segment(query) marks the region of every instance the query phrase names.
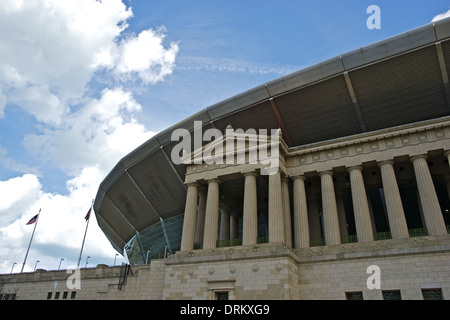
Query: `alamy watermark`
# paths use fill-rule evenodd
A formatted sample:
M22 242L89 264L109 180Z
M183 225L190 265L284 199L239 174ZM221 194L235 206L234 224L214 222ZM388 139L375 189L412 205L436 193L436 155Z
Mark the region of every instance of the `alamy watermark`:
M381 270L379 266L377 265L371 265L366 269L366 273L371 275L367 278L366 285L369 290L380 289L381 289Z
M375 5L371 5L367 8L366 12L367 14L371 14L368 18L366 22L366 24L367 28L371 30L376 29L381 29L381 10L379 6Z
M71 274L68 278L66 282L66 285L69 290L77 290L81 289L81 273L79 268L75 269L70 269L66 270L66 273Z
M175 129L172 133L171 138L171 142L179 141L173 148L171 154L171 159L174 164L225 164L236 165L245 164L258 165L261 169L261 175L269 175L277 172L279 165L279 150L281 138L279 129L261 129L257 130L252 128L246 130L240 129L234 129L230 126L226 127L224 136L220 130L213 128L209 128L203 132L203 125L202 121L194 121L194 128L192 138L189 130L182 128ZM211 142L204 146L203 142Z

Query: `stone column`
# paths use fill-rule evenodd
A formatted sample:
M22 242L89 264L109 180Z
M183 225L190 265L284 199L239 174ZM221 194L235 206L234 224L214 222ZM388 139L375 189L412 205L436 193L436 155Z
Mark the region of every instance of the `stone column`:
M310 247L310 238L308 218L308 214L307 201L305 187L305 176L296 176L292 178L293 182L293 198L294 220L294 248L306 248Z
M321 222L320 223L319 202L319 196L316 194L307 193L307 197L308 219L310 235L310 239L313 240L320 239L324 237L322 233Z
M349 168L352 197L356 230L357 234L358 242L366 242L374 240L373 231L370 212L362 174L362 166L354 166Z
M239 218L236 213L231 213L230 216L230 239L238 239L239 237Z
M193 248L195 232L196 221L196 217L198 192L198 183L192 183L187 185L187 192L183 224L181 245L180 249L181 251L192 250Z
M422 206L426 227L429 235L440 235L447 234L446 228L442 213L435 189L426 159L426 155L419 155L411 157L411 160L413 164L420 200Z
M242 241L243 245L253 245L257 243L258 226L257 223L257 195L256 172L249 172L244 174L244 193L243 216L243 228Z
M380 168L382 179L383 189L391 234L393 239L408 238L409 236L408 229L403 207L399 190L393 166L394 162L392 161L383 161L378 164Z
M284 232L283 209L282 197L281 178L279 170L278 172L273 174L269 175L269 194L268 205L269 227L269 243L275 243L284 242L285 238Z
M199 199L197 217L197 222L195 238L195 243L202 243L203 241L204 229L205 222L206 204L207 193L205 187L201 186L198 190L199 195Z
M444 154L447 158L449 166L450 166L450 150L446 150L445 149Z
M282 185L283 211L284 223L285 241L287 246L291 248L292 246L292 239L291 218L290 206L289 191L289 181L287 177L284 177L280 180L282 180Z
M209 249L216 248L217 235L218 231L218 221L219 199L219 179L212 179L208 181L208 187L206 208L205 225L203 244L203 249Z
M336 191L336 201L338 213L338 217L340 229L340 232L341 236L348 236L348 232L346 215L344 201L344 193L341 191Z
M336 201L332 174L334 172L330 171L319 172L321 179L321 186L322 200L323 212L324 236L326 245L333 245L341 243L340 239L340 235L338 217Z
M220 232L220 240L229 240L230 238L230 216L229 212L227 208L222 208L220 209L221 213L221 217Z

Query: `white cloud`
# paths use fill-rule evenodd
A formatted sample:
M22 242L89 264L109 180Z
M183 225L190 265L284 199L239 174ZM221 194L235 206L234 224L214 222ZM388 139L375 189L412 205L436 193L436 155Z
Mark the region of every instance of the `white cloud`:
M0 208L0 220L14 218L14 221L0 228L0 240L2 244L0 248L0 273L9 272L13 262L17 262L21 267L34 225L25 225L29 220L41 210L38 223L29 256L24 271L31 271L36 260L40 261L39 267L49 270L56 269L60 258L64 258L66 262L64 268L75 267L86 226L84 218L88 210L99 183L103 177L103 173L97 168L84 168L80 175L68 181L66 186L71 193L64 195L47 193L42 191L42 187L36 176L26 175L5 181L0 183L0 190L5 196L5 201ZM99 262L114 256L114 250L100 230L96 225L95 217L92 213L83 256L84 260L88 254ZM16 267L15 272L19 272L19 267Z
M0 147L0 163L5 168L22 172L21 176L0 182L1 199L0 212L0 273L9 272L14 261L21 265L33 226L26 226L26 222L42 208L39 224L25 271L30 271L37 259L41 260L39 267L46 269L57 268L60 258L66 258L64 269L75 262L85 228L84 217L103 178L122 157L155 134L138 121L136 116L142 109L130 90L124 89L130 80L134 83L138 78L145 85L162 81L172 73L178 51L178 44L174 43L164 46L165 28L143 30L139 34L122 35L134 13L119 0L63 0L3 0L0 4L0 58L0 117L7 120L9 104L14 104L35 118L38 124L34 133L27 133L23 141L24 148L41 163L63 170L69 177L65 189L54 193L46 192L42 177L37 175L39 168L27 168L18 161L7 156L7 150ZM86 243L85 252L93 257L104 257L97 263L105 263L105 257L111 257L111 264L115 252L95 222L95 215L91 215L91 224ZM115 78L114 86L98 89L88 87L96 75L101 73Z
M40 158L49 161L54 165L59 167L68 174L73 176L78 174L80 169L86 167L99 167L106 174L124 155L143 143L156 133L148 130L133 117L134 113L141 110L141 106L133 98L130 92L125 91L121 88L104 89L99 99L90 99L80 110L65 117L62 124L56 128L46 129L43 133L27 135L24 140L25 148L32 154Z
M440 14L439 14L434 17L433 16L432 22L433 22L443 19L450 17L450 10L447 11L447 12Z
M291 73L300 69L302 67L298 66L251 62L237 59L223 58L197 57L185 56L178 61L178 70L201 70L213 72L233 72L247 74L266 74L285 75Z
M161 28L157 31L149 30L144 30L136 37L131 37L124 39L121 43L119 50L120 52L117 65L114 71L120 75L131 76L136 74L146 83L155 83L162 80L166 76L171 74L175 65L175 58L178 52L179 48L176 43L171 43L167 50L163 44L165 28Z
M4 0L0 5L0 30L9 30L0 33L0 116L4 113L5 103L10 102L15 103L34 116L40 122L59 125L72 102L77 101L86 93L87 85L97 71L104 70L113 70L119 80L125 75L125 80L136 73L145 83L154 83L162 80L172 72L178 47L174 42L166 49L163 44L165 28L144 30L137 36L131 35L120 41L123 32L128 26L127 22L133 15L131 8L127 8L120 0L97 1L93 0L80 1L76 0L35 0L19 2L15 0Z

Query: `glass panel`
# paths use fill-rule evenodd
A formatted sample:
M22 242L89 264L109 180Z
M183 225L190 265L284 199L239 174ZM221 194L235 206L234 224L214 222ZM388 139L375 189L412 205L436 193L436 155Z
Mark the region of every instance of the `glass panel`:
M382 292L384 301L385 300L401 300L401 295L399 290L395 290L397 291L384 291Z
M362 292L347 292L346 295L347 300L363 300L363 296Z
M422 293L424 300L443 300L442 291L442 289L422 289Z

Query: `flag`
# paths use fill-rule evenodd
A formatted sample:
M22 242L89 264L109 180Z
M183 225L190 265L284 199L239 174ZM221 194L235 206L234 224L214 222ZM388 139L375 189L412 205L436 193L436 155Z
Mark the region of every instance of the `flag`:
M87 213L85 217L85 221L88 221L89 220L92 207L91 207Z
M36 215L32 218L30 219L26 225L34 224L37 220L39 215L38 213L37 215Z

